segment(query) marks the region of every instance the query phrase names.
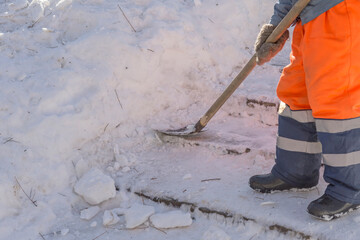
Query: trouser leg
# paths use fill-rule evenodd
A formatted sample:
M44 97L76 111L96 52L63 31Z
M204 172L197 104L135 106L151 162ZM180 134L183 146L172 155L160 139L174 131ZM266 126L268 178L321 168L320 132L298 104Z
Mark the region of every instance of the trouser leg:
M326 190L326 193L341 201L356 204L360 204L360 118L356 118L352 119L339 120L317 119L316 122L318 130L318 135L323 147L323 157L325 166L324 177L325 181L329 184Z
M318 141L314 119L310 110L293 111L287 106L280 107L279 116L279 123L277 140L275 165L272 170L273 175L294 186L301 188L307 188L317 185L319 177L319 170L321 163L321 145Z
M279 111L279 120L275 164L272 170L272 174L296 187L310 187L314 186L318 183L321 160L321 144L318 142L315 123L308 100L305 72L303 66L302 46L303 32L303 27L300 23L295 26L292 41L292 51L290 55L290 64L284 69L278 85L277 92L280 99L288 105L281 104Z

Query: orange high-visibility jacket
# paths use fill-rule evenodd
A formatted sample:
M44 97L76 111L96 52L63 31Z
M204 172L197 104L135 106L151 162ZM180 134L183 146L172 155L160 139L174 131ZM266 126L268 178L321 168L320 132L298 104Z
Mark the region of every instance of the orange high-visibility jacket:
M279 82L277 93L279 98L288 105L293 110L299 110L312 109L314 118L333 119L347 119L360 117L360 13L359 0L344 0L326 12L322 14L313 20L305 24L298 23L294 30L292 42L292 50L290 58L291 62L289 66L285 67Z

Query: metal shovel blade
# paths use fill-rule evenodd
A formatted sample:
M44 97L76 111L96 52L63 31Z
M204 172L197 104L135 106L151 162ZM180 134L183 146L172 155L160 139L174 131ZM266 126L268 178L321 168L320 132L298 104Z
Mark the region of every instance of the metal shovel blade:
M155 130L158 132L166 135L175 136L186 136L198 133L199 131L194 127L196 126L192 124L185 127L178 129L159 130Z

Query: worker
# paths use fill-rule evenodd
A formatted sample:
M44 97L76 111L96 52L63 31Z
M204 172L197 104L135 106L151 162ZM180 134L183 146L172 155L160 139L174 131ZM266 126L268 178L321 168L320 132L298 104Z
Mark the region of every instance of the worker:
M334 219L360 207L360 23L360 0L312 0L301 13L295 24L291 45L290 64L284 68L277 87L277 94L281 102L279 109L277 142L275 164L269 174L256 175L251 177L249 181L250 187L263 193L293 189L309 189L314 187L318 184L320 167L322 160L324 165L324 179L328 184L323 195L309 204L307 210L314 217L326 220ZM296 2L296 0L279 0L274 7L274 13L269 24L265 24L262 28L255 43L256 59L257 63L261 65L268 61L282 49L289 35L287 30L276 43L264 43L267 38Z

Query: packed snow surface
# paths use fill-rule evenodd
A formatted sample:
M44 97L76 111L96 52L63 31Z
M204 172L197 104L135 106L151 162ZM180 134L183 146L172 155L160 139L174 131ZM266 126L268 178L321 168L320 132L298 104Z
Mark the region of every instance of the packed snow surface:
M230 236L226 234L226 232L221 229L220 228L215 226L211 226L203 235L201 239L202 240L231 240L231 238Z

